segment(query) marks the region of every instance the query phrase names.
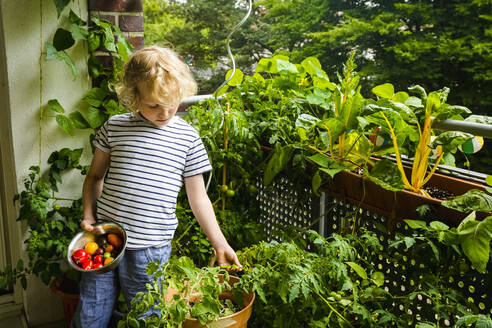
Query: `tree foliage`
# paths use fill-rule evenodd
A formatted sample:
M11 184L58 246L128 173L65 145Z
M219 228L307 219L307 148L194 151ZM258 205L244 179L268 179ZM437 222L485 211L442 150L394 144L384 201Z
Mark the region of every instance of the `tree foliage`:
M231 46L238 64L245 71L265 53L289 53L292 61L316 55L328 73L335 74L345 61L350 51L357 50L357 61L365 90L383 82L391 81L397 89L404 89L416 83L432 91L446 85L453 91L451 102L460 103L471 108L473 112L486 114L492 104L492 96L486 91L492 89L492 23L492 4L490 0L409 0L405 1L377 0L370 1L352 0L260 0L254 2L254 10L247 22L233 37ZM224 72L216 64L226 56L225 40L229 31L244 15L247 2L243 0L233 1L228 0L206 1L190 0L186 1L146 0L146 42L169 42L181 53L192 54L195 67L200 70L212 68L214 74L223 76ZM164 24L161 28L152 30L158 23ZM211 88L210 84L201 88L205 91ZM208 78L199 76L199 82Z

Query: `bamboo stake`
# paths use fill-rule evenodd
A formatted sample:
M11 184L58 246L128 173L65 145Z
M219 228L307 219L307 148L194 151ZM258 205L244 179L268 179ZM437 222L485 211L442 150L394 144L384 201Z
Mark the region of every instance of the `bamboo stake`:
M226 103L226 109L224 115L224 150L227 151L228 147L228 135L229 131L228 126L228 121L227 119L230 107L230 103ZM226 159L224 159L224 161L222 173L222 185L226 185L227 180L226 182L227 166ZM226 202L226 191L222 191L222 211L226 210L225 209Z

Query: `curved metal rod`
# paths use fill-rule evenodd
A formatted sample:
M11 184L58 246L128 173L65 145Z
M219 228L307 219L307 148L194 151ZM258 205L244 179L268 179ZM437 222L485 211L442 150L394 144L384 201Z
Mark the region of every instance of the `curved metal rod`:
M218 99L217 92L224 86L233 78L236 68L235 61L230 48L230 40L232 35L240 26L244 24L244 23L250 15L252 10L252 0L249 0L249 5L248 10L246 14L243 18L237 25L233 27L228 36L226 40L226 46L229 57L231 60L232 66L232 70L231 74L228 79L227 79L218 87L214 93L215 95L216 100L218 103Z
M227 79L216 89L214 93L216 102L220 108L220 104L218 95L218 91L224 86L233 78L236 68L235 61L230 48L230 40L232 35L240 26L244 24L244 23L250 15L252 10L252 0L249 0L249 5L248 10L246 14L240 22L234 26L228 35L226 41L226 46L228 54L232 64L232 70L231 74L228 79ZM211 182L212 174L211 170L206 185L206 190L208 191ZM222 116L220 127L224 121L224 116Z

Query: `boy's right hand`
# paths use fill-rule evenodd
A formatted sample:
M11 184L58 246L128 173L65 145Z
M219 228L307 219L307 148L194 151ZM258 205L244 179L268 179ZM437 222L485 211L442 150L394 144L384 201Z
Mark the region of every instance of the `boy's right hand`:
M94 230L93 224L97 223L96 222L94 218L86 218L81 221L80 225L83 230L90 232Z

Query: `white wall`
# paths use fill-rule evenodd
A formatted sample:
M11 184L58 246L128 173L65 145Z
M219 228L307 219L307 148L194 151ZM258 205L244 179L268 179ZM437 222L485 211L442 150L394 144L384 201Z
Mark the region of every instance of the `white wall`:
M80 73L74 81L66 63L54 60L46 61L44 57L44 42L51 42L54 34L60 22L64 22L63 27L70 29L67 23L68 7L58 20L53 1L39 0L1 0L5 40L11 118L14 155L18 190L22 190L23 184L22 180L27 175L30 165L41 165L41 169L47 167L47 159L51 153L64 147L79 148L86 145L84 163L89 163L90 151L87 146L87 133L78 131L73 139L58 128L53 117L40 119L41 110L50 99L57 98L67 112L78 110L84 112L86 108L81 99L91 86L85 68L87 53L86 45L79 45L68 51L75 61ZM24 295L27 318L30 326L35 326L64 318L60 301L37 277L28 280L28 288ZM82 177L78 173L64 177L64 189L59 196L74 198L80 197L81 191ZM75 12L85 20L87 19L87 0L74 0L69 2ZM7 220L16 220L13 216ZM26 238L22 235L21 240Z

